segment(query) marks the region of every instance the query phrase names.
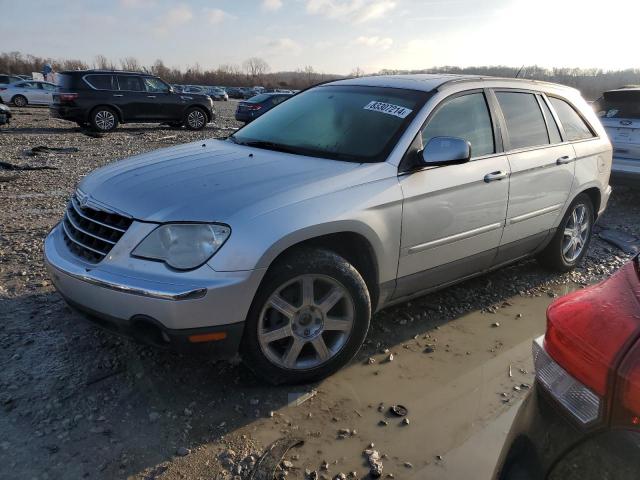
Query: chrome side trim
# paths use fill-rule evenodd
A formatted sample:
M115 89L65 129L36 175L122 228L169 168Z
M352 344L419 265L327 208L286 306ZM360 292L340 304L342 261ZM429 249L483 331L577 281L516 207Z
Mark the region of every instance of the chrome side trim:
M89 276L61 270L53 265L51 262L47 262L57 271L73 278L96 286L113 290L134 295L153 298L175 301L198 299L204 297L207 292L207 288L202 288L187 290L180 292L165 292L154 290L144 289L132 287L126 285L118 284L94 278Z
M453 235L410 247L408 250L409 255L421 252L428 249L454 242L492 231L503 227L503 223L495 223Z
M517 223L542 215L556 211L561 209L562 204L557 204L534 211L508 219L507 222L508 225Z

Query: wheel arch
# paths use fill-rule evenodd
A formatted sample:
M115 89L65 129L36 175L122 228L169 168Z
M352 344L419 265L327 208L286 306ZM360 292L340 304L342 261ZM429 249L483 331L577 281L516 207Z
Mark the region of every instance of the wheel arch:
M267 251L259 261L259 265L270 269L283 258L305 248L312 248L329 250L343 257L356 268L364 280L370 295L372 308L376 307L380 296L379 281L380 275L378 258L374 244L367 235L354 229L321 232L297 232L297 235L293 234L278 242Z
M108 108L114 111L118 118L118 123L126 123L124 118L123 113L119 107L110 104L104 103L103 104L99 104L91 108L88 113L87 117L87 121L90 121L93 114L97 109L102 108Z
M201 105L196 103L192 104L190 104L186 106L183 112L183 117L185 117L188 111L193 108L197 108L203 111L204 112L207 119L207 123L211 123L214 119L212 114L208 109Z

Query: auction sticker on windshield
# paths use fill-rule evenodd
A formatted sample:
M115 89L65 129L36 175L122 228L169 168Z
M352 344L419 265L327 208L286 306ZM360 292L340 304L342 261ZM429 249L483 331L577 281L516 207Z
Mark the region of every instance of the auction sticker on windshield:
M364 107L365 110L369 110L387 114L395 116L401 118L406 118L413 110L404 107L392 104L381 102L376 101L372 101Z

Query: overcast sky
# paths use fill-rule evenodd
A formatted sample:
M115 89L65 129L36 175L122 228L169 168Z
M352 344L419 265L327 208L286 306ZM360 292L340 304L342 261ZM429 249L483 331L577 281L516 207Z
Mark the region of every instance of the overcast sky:
M197 63L206 69L225 63L239 63L251 56L263 57L274 71L295 69L308 65L321 72L347 74L357 67L369 73L385 68L415 69L444 65L523 65L597 67L608 69L640 67L637 32L640 15L640 0L250 0L0 0L0 51L19 51L52 58L78 58L90 62L98 53L115 60L132 55L147 65L160 58L169 66L183 67Z

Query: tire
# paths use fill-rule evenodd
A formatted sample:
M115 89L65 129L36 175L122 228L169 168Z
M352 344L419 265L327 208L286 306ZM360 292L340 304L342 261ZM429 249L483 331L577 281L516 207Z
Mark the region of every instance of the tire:
M327 250L305 248L297 250L283 258L269 269L250 307L240 351L244 363L258 376L273 384L294 384L318 381L334 373L350 361L359 350L367 334L371 316L371 301L365 282L355 268L341 256Z
M545 267L558 272L566 272L572 269L581 262L587 251L592 237L594 218L594 207L589 197L582 192L572 202L553 237L549 244L537 256L539 263ZM578 229L574 228L577 223Z
M201 108L196 107L192 107L187 110L184 119L184 126L189 130L196 131L201 130L207 125L208 121L207 113Z
M28 105L28 101L27 98L22 95L15 95L12 99L12 103L17 107L24 107Z
M99 132L110 132L116 129L119 123L117 113L111 107L97 107L91 112L90 119L90 123L93 129Z

